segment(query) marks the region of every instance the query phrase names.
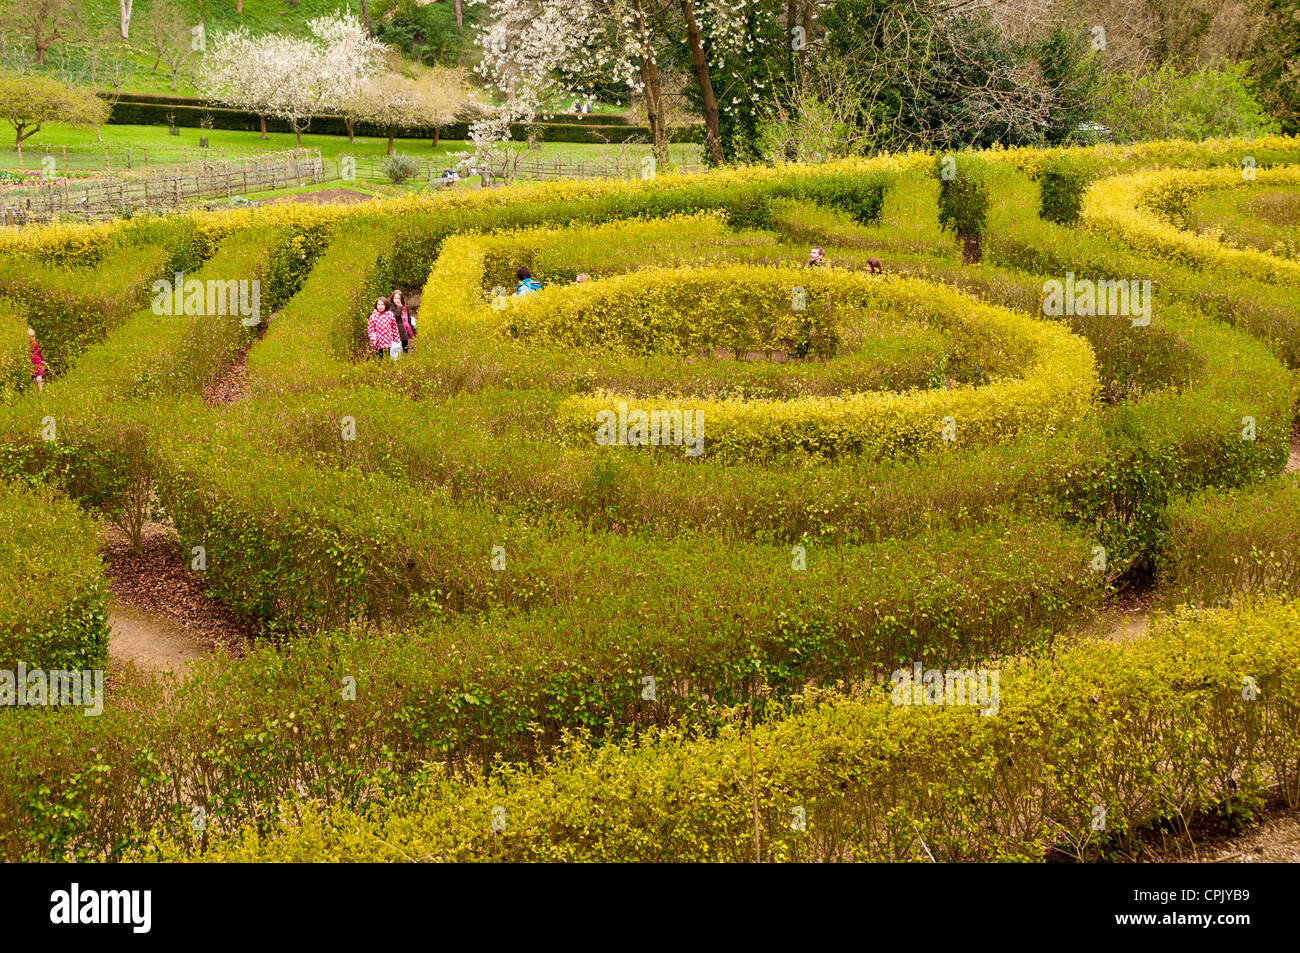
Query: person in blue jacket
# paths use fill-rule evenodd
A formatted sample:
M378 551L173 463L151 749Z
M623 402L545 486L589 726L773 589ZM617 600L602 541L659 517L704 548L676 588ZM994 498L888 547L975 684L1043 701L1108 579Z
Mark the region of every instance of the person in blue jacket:
M520 266L516 271L518 283L515 295L520 296L527 295L539 291L542 287L541 283L534 279L531 274L530 269L525 266Z

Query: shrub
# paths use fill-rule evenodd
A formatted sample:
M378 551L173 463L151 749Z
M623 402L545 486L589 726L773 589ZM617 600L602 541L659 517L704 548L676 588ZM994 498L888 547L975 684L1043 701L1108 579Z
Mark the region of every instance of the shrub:
M26 318L12 305L0 299L0 402L28 388L32 377L32 369Z
M1043 219L1062 225L1073 225L1079 217L1084 192L1089 181L1088 170L1083 164L1068 156L1063 156L1043 164L1040 176L1041 197L1039 214Z
M107 612L108 585L98 553L95 525L73 505L50 490L0 483L0 669L14 671L20 661L30 669L103 669L107 658L108 633Z
M1156 171L1120 176L1097 183L1085 195L1082 218L1089 227L1120 238L1140 252L1203 271L1208 267L1235 270L1249 277L1271 283L1293 283L1300 279L1300 264L1251 249L1232 249L1209 237L1196 235L1183 230L1191 197L1209 189L1241 181L1239 170L1222 169L1211 172ZM1300 166L1257 170L1257 180L1264 185L1300 183Z
M989 198L982 169L975 161L963 156L960 162L953 156L939 156L935 173L940 180L939 199L939 224L943 230L953 232L962 246L962 263L978 262L981 257L980 240L985 230Z
M268 862L419 860L707 861L756 859L796 861L1041 861L1059 853L1087 860L1132 843L1140 827L1201 811L1253 812L1261 804L1267 784L1275 783L1291 806L1300 803L1300 677L1300 605L1293 602L1199 614L1184 612L1155 624L1153 636L1125 645L1085 642L1057 659L1014 660L999 667L997 715L976 717L977 706L891 704L889 689L804 696L781 719L750 729L734 714L708 735L670 727L624 743L596 748L581 734L532 770L508 766L458 777L434 767L416 792L363 812L345 804L289 798L260 824L200 842L179 822L158 830L135 856L144 859ZM1096 804L1106 805L1106 835L1091 830ZM1244 699L1245 674L1259 689Z
M1264 135L1277 131L1277 124L1270 120L1257 98L1247 63L1233 63L1222 66L1204 66L1188 71L1171 60L1145 74L1137 75L1118 71L1110 73L1103 83L1102 104L1096 120L1111 130L1112 137L1121 142L1178 139L1202 140L1218 137Z
M385 156L381 163L381 170L388 179L395 184L399 184L419 173L420 168L419 163L415 158L399 153Z
M149 300L152 281L165 273L171 254L163 247L126 245L108 252L97 265L53 270L29 258L0 258L0 293L17 303L28 323L36 332L52 378L64 374L83 350L104 337Z
M1271 592L1290 594L1300 590L1300 492L1295 475L1289 473L1247 490L1212 489L1176 500L1170 507L1169 521L1171 540L1170 552L1162 567L1161 587L1165 600L1219 606L1252 593Z

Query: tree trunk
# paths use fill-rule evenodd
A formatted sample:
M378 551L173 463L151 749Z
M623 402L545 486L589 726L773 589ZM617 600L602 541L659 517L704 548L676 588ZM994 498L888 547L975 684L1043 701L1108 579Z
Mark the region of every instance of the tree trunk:
M390 126L388 129L387 155L392 156L394 153L394 128Z
M454 12L458 30L458 33L463 33L463 0L453 0Z
M638 32L640 72L645 92L647 118L652 138L652 152L657 164L667 167L670 161L666 128L666 117L663 109L661 77L655 57L641 4L638 0L636 7L636 25Z
M440 133L440 127L434 127L434 130L432 140L432 147L436 149L439 145Z
M263 140L267 139L267 135L265 115L259 114L261 137Z
M296 139L296 148L301 149L302 147L302 131L298 124L292 124Z
M368 7L367 0L360 0L363 27L368 37L373 34L371 22Z
M129 39L129 29L132 12L133 0L119 0L120 22L120 34L122 39Z
M236 14L242 14L243 10L243 0L237 0L236 7Z
M354 133L355 119L351 118L345 118L344 120L347 131L349 144L354 144Z
M811 42L813 27L813 21L814 5L813 0L803 0L802 22L801 24L804 30L804 37L805 47L799 54L799 59L801 63L806 60L808 53L808 46Z
M706 127L706 141L709 160L712 165L721 165L723 161L720 139L720 121L719 108L712 85L706 56L703 48L700 28L695 13L693 0L679 0L686 23L694 70L700 90Z
M790 62L793 62L795 52L793 47L794 33L794 28L797 24L799 0L787 0L785 28L785 40L787 44L787 49L790 50Z

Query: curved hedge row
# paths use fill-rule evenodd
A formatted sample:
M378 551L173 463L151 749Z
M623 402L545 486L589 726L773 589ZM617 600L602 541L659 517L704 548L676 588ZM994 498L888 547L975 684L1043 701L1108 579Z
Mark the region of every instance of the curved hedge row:
M737 353L788 349L797 338L855 340L872 334L864 321L885 314L887 324L932 326L963 341L947 348L948 373L962 380L964 368L987 368L985 385L902 393L863 391L777 400L682 397L673 394L600 392L569 398L560 408L560 427L573 441L590 445L599 413L617 414L620 399L697 415L706 422L705 454L760 459L795 448L822 456L893 456L1006 439L1027 429L1047 433L1075 424L1092 405L1093 359L1087 344L1049 325L1027 320L920 282L793 270L742 268L682 268L643 272L528 296L502 310L500 319L523 340L538 336L573 346L584 340L608 348L671 353L724 348ZM791 309L791 297L803 290L812 313ZM998 366L1026 365L1019 380L1004 377ZM945 434L943 421L952 417L956 434ZM823 301L833 304L832 315L821 315ZM832 368L846 360L836 353Z
M1144 824L1210 809L1247 815L1260 806L1271 782L1295 805L1300 799L1300 602L1200 613L1183 612L1155 624L1152 636L1133 643L1086 643L1055 659L1010 661L999 671L997 714L978 718L979 707L891 704L890 689L804 698L783 718L748 730L734 718L703 738L678 729L648 732L636 742L594 748L581 736L532 770L504 768L462 780L434 769L415 792L365 812L326 802L281 803L264 832L253 826L206 840L204 852L182 824L167 825L134 855L137 859L250 862L465 861L1040 861L1055 856L1091 857L1128 841ZM1101 807L1105 832L1093 829Z
M1230 269L1269 283L1294 283L1300 280L1300 263L1251 249L1232 248L1212 238L1187 231L1187 217L1192 196L1243 181L1240 170L1219 169L1196 172L1181 170L1151 170L1107 179L1093 185L1084 196L1081 216L1085 225L1121 239L1140 251L1197 269ZM1300 185L1300 165L1255 171L1255 181L1262 185Z

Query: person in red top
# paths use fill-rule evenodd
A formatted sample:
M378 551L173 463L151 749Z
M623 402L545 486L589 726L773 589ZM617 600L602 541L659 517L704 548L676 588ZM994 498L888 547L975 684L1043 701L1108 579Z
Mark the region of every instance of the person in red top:
M403 292L399 289L395 289L389 298L391 310L397 320L404 351L409 351L411 346L411 340L416 335L415 322L406 306Z
M43 390L43 379L46 369L34 329L28 328L27 332L30 343L30 359L33 366L33 375L39 391Z
M394 342L400 342L401 338L395 317L389 306L387 299L381 296L377 301L375 309L368 320L367 333L373 354L381 354L388 351Z

